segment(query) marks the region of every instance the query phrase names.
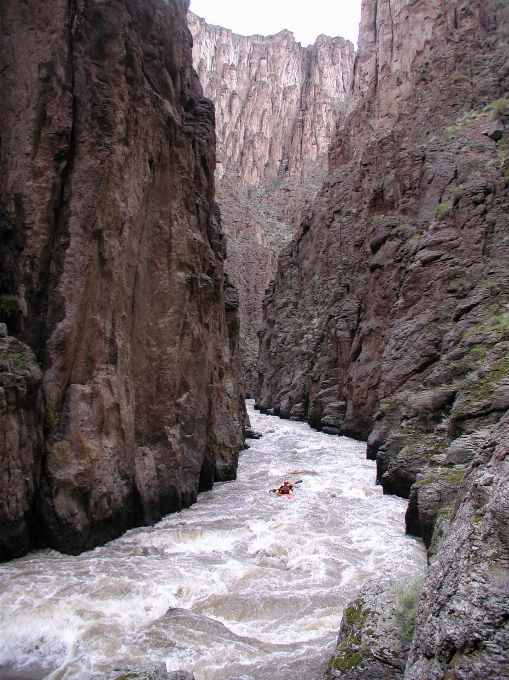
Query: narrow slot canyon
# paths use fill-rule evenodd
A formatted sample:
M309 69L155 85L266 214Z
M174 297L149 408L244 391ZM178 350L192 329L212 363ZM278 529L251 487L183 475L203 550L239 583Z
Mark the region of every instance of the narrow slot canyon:
M4 0L0 9L0 576L0 680L268 680L280 675L305 680L509 680L509 2L499 0L362 0L358 42L322 34L303 45L287 26L271 35L244 35L208 21L186 0ZM285 479L295 486L289 498L275 492ZM260 2L260 17L272 5Z

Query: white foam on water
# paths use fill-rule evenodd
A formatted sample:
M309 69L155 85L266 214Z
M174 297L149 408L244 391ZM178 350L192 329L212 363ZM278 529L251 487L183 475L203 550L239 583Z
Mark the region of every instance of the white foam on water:
M291 673L293 680L319 680L337 637L343 608L369 579L390 575L409 580L425 570L425 553L422 542L404 536L405 500L384 495L375 484L375 464L365 459L365 444L316 432L303 423L284 421L254 412L252 402L248 402L252 426L263 433L263 439L250 441L250 449L241 453L237 482L219 484L200 496L195 506L165 518L156 526L132 530L117 540L75 558L46 550L0 566L0 678L12 677L24 664L53 680L84 679L89 673L146 661L165 661L169 670L184 668L194 671L197 680L271 680L275 674ZM302 479L291 500L269 492L286 479Z

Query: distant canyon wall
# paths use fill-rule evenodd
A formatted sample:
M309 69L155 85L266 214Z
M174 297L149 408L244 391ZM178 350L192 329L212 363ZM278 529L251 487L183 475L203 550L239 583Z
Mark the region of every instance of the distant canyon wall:
M331 146L329 174L314 204L305 209L297 235L281 254L276 277L264 300L264 328L261 334L257 407L280 417L302 419L330 434L348 434L368 441L368 456L377 460L377 474L385 492L408 498L407 532L422 536L433 561L422 592L414 638L404 676L408 680L507 677L509 632L501 611L508 608L507 573L509 550L507 531L507 458L509 391L509 220L509 129L509 6L500 1L428 0L364 0L352 96ZM360 666L337 677L362 678ZM337 669L353 658L343 658L339 647Z
M299 225L303 208L313 200L325 177L328 164L328 150L340 114L349 95L354 59L354 46L344 39L319 36L314 45L302 49L288 30L273 36L239 36L226 29L209 24L190 12L187 19L193 36L193 61L207 96L215 102L218 167L216 172L218 201L221 207L223 226L228 236L228 273L239 288L240 300L241 345L244 353L248 391L253 395L257 379L255 367L258 350L257 333L261 326L263 297L266 287L274 276L278 254Z
M198 491L235 475L245 413L239 375L237 293L225 277L226 241L214 201L215 140L213 103L204 98L191 62L191 38L186 22L187 3L183 0L82 1L74 3L7 0L1 4L0 199L0 311L11 335L0 338L0 559L9 559L41 545L73 554L110 540L134 525L148 524L195 501Z

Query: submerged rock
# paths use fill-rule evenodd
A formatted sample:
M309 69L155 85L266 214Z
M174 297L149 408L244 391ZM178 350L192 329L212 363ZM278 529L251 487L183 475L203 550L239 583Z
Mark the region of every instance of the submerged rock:
M195 675L187 671L182 670L167 672L165 663L152 663L149 662L135 666L109 671L100 676L106 680L195 680ZM90 679L93 680L94 676Z
M255 439L259 439L263 436L262 433L256 431L248 427L245 431L245 436L246 438Z

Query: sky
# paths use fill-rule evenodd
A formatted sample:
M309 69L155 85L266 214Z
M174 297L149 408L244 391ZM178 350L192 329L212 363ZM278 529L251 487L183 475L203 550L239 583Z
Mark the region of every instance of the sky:
M208 23L221 26L241 35L273 35L284 29L292 30L296 40L305 46L313 43L318 35L341 36L357 44L358 30L361 8L361 0L191 0L190 8L192 12L205 19Z

